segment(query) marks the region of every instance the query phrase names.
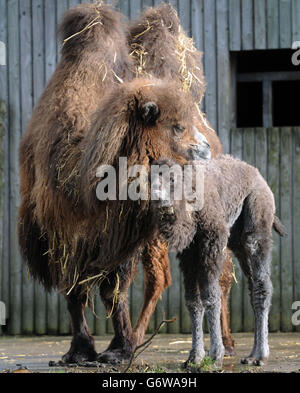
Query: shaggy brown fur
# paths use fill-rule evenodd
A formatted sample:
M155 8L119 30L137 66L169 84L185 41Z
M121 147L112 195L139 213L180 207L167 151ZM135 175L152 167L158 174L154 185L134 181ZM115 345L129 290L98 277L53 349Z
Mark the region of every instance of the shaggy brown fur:
M22 200L20 209L19 236L21 247L25 257L30 263L30 270L34 277L39 279L49 290L53 281L47 272L48 255L55 244L48 243L47 235L42 231L38 222L38 215L43 217L50 206L53 213L53 224L61 219L64 212L64 204L59 195L55 192L57 187L62 190L72 203L78 203L77 197L73 183L78 170L76 164L78 151L77 147L90 125L92 114L98 106L103 92L113 84L119 83L113 72L118 73L121 78L129 77L130 60L126 51L125 36L122 25L122 17L105 6L98 7L92 6L79 6L68 11L60 27L61 36L64 40L80 31L91 22L98 24L66 42L62 50L62 58L55 72L43 94L35 110L20 147L20 162L21 192Z
M130 83L120 83L121 79L130 80L130 60L126 50L125 37L120 16L108 7L91 5L77 7L67 12L60 28L64 42L61 61L34 111L32 118L20 147L21 191L22 201L19 213L19 237L22 254L32 275L43 283L46 289L57 288L67 297L74 335L70 351L64 357L64 361L71 362L95 359L97 355L84 318L83 309L90 299L95 288L105 281L111 283L111 271L122 264L123 275L131 277L131 268L126 267L129 258L135 258L140 249L153 235L148 218L148 204L129 201L101 202L96 199L96 187L99 180L96 176L97 168L102 164L112 164L118 169L117 160L119 156L127 156L129 165L138 164L149 165L151 160L167 155L182 164L186 161L196 145L195 132L191 122L194 112L192 99L174 83L155 80L138 79ZM118 288L110 284L105 296L115 301L118 295ZM179 125L186 127L179 135L173 130ZM96 108L100 108L96 112L92 123L92 115Z
M159 77L178 81L186 91L190 91L193 97L196 110L194 122L197 127L207 139L210 145L212 156L215 157L223 152L220 141L215 132L211 127L200 109L200 103L205 90L205 81L202 69L202 53L195 48L193 41L186 36L180 24L175 10L169 4L163 4L158 7L147 9L139 19L131 24L128 40L130 48L130 54L134 64L136 76ZM133 337L124 337L131 329L125 328L123 336L121 327L125 320L129 321L129 311L126 306L122 306L122 312L117 312L112 316L115 326L119 326L118 333L114 339L114 345L110 345L109 349L103 353L100 358L102 362L113 361L121 355L122 349L116 343L133 342L142 343L150 319L159 298L164 290L171 284L170 265L167 245L159 239L157 239L146 246L142 254L142 261L144 269L145 284L144 303L133 332ZM230 254L228 250L223 273L220 280L223 295L222 310L222 319L223 337L226 353L230 355L234 353L234 341L230 333L229 323L228 298L232 282L232 264ZM131 276L126 277L122 275L125 280L129 281ZM127 288L129 284L123 286ZM121 298L126 298L125 294ZM110 303L108 298L108 308Z
M221 293L219 285L219 279L225 259L224 251L227 245L238 259L242 269L248 279L251 301L255 316L255 337L253 349L249 357L241 361L245 363L260 365L269 357L268 337L268 313L270 308L272 287L270 276L270 268L272 249L272 227L283 237L284 227L275 215L275 206L274 197L269 187L257 169L239 160L227 155L213 160L194 164L203 168L204 178L204 202L201 210L190 212L187 207L190 202L184 198L180 201L172 200L164 203L166 193L162 189L159 202L151 201L152 209L157 218L159 231L171 246L179 251L180 265L184 275L186 303L192 320L193 345L187 362L200 363L205 355L202 330L203 312L207 312L211 340L210 355L218 364L222 364L224 349L222 342L220 321L221 305ZM158 162L153 164L173 166L172 160Z

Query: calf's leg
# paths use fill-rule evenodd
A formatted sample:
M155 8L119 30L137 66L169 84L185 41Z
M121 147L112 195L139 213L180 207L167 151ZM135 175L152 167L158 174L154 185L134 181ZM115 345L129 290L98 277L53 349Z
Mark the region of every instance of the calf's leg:
M255 324L254 343L253 348L248 358L242 359L242 363L246 364L261 365L266 362L269 356L268 333L268 316L271 303L272 289L272 285L270 277L270 266L272 247L271 239L262 234L247 235L243 242L244 256L241 260L241 265L248 278L251 300L252 307L254 312Z
M188 366L189 363L198 364L202 361L205 356L205 353L203 337L203 326L204 308L201 299L197 276L198 275L193 274L194 272L189 270L188 266L182 264L182 269L184 278L185 296L185 300L188 311L191 319L192 337L192 348L185 366Z
M222 333L220 320L221 316L221 293L219 280L223 265L224 256L222 252L226 243L226 228L221 235L208 233L202 233L197 235L191 247L183 252L179 257L181 262L180 264L184 277L186 304L190 313L192 325L192 348L189 358L187 362L200 363L204 356L203 331L202 327L204 310L206 312L210 333L210 349L209 354L218 366L222 365L224 354L225 352L222 339ZM207 238L211 238L211 242L206 241Z

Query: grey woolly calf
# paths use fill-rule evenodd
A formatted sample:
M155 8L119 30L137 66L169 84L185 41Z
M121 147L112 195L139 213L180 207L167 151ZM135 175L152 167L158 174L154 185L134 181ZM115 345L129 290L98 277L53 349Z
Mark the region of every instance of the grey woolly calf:
M165 193L163 189L158 201L152 201L152 210L161 234L173 248L179 252L180 265L184 275L185 297L192 324L192 347L187 363L200 363L205 356L202 325L204 313L206 311L210 332L210 355L218 365L222 364L224 353L220 324L221 298L219 278L225 258L226 246L230 249L238 259L242 270L247 278L255 320L254 346L248 358L242 359L242 363L261 365L269 356L268 333L268 316L271 302L272 288L270 273L272 246L272 227L283 237L284 227L275 215L275 205L273 193L257 169L228 155L223 155L210 161L193 162L193 166L202 164L204 172L204 205L201 210L191 212L187 205L193 202L184 199L179 201L171 198L168 203L164 198ZM169 160L161 160L154 164L172 166L173 162ZM162 174L153 181L163 184ZM171 181L171 189L175 187L176 177Z

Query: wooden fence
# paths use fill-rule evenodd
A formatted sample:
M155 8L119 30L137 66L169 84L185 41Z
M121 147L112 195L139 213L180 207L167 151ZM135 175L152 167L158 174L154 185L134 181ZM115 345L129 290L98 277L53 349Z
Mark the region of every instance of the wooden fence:
M291 331L300 328L291 326L292 301L300 299L300 128L262 129L235 129L230 131L230 51L258 49L290 48L293 41L300 40L300 0L175 0L169 2L177 7L182 24L188 33L193 35L198 48L204 51L204 64L207 83L207 90L203 106L212 124L218 131L226 151L242 158L258 167L271 185L276 197L278 212L290 235L281 240L274 233L273 272L274 295L270 321L271 330ZM19 196L18 148L21 137L31 116L32 110L54 70L59 57L59 47L57 43L56 30L57 23L66 9L81 2L77 0L0 0L0 41L5 43L7 50L7 66L0 66L0 137L1 154L0 159L1 186L0 201L0 300L5 302L8 316L7 332L11 334L70 334L69 320L64 299L56 293L48 294L28 277L26 267L22 265L18 249L16 230L16 221ZM164 314L168 317L178 316L177 321L164 329L171 333L190 332L190 321L184 305L182 279L175 256L171 255L173 285L163 296L150 323L150 331L160 322ZM254 327L245 280L236 264L237 284L233 285L231 296L231 323L233 331L249 331ZM112 333L111 320L105 320L102 302L97 298L95 304L95 312L100 318L95 317L89 310L88 319L92 331L97 334ZM143 298L143 279L141 271L130 291L130 298L132 319L136 320ZM153 0L120 0L120 9L131 18L137 17L142 8L160 3Z

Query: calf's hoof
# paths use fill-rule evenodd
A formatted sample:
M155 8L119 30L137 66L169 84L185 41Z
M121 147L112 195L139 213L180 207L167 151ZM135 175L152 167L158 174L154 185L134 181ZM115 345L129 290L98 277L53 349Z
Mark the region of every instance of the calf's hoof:
M223 343L222 345L218 345L211 347L209 355L210 357L214 362L215 366L221 368L223 364L223 360L225 352L225 347L224 349Z
M262 358L246 357L241 359L241 364L244 364L256 366L264 366L267 362L267 358Z
M198 365L196 366L201 366L201 364L203 360L205 357L205 352L196 353L194 350L191 350L187 361L183 364L182 368L185 369L189 368L192 364L192 366Z

